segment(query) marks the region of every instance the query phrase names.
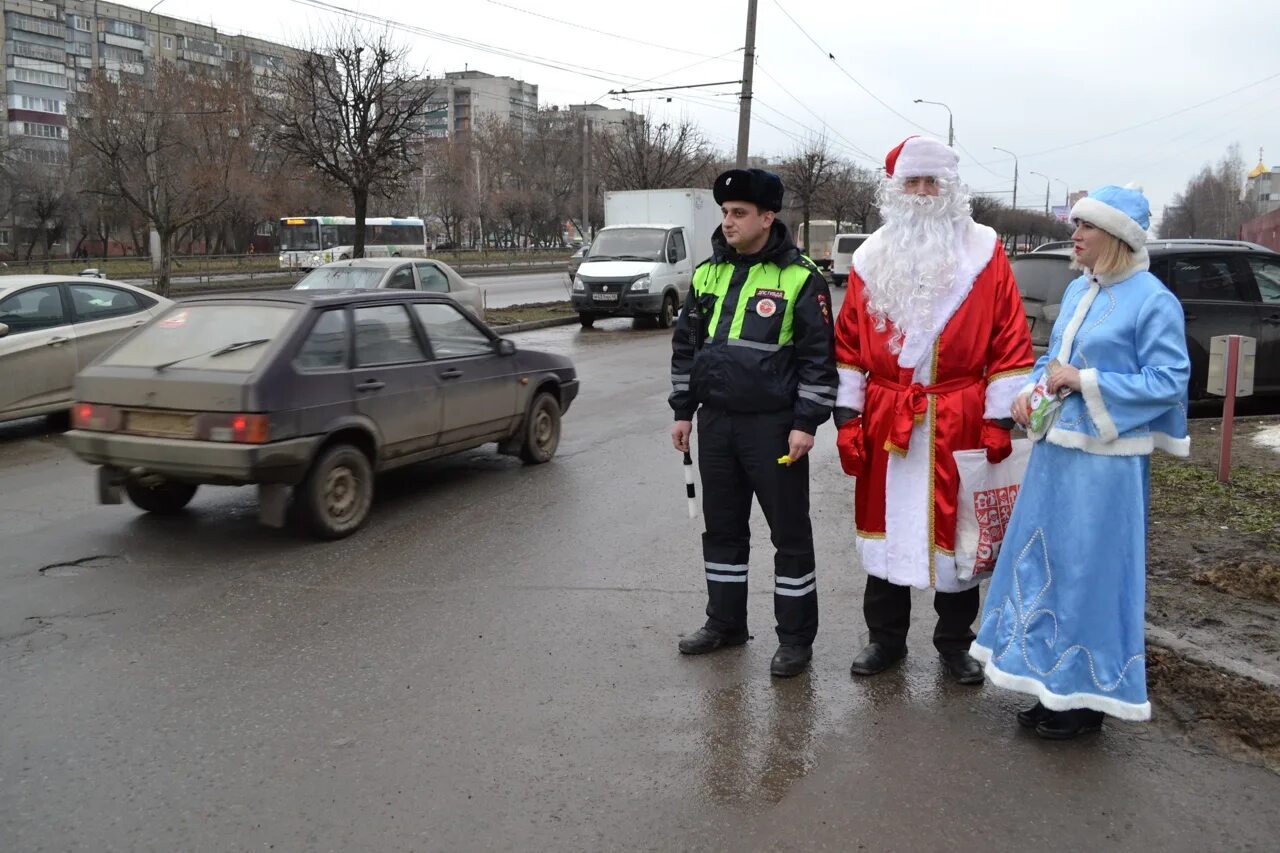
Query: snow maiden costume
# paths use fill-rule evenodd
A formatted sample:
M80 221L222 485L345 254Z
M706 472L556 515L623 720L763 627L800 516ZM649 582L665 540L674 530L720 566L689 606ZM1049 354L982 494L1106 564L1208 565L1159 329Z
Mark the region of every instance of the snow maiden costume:
M1128 720L1149 719L1144 650L1145 558L1150 453L1156 448L1181 457L1189 454L1186 412L1189 365L1181 303L1149 270L1145 243L1150 207L1139 190L1107 186L1075 204L1070 215L1121 239L1133 251L1131 268L1114 276L1095 275L1088 270L1068 286L1046 353L1036 362L1032 382L1041 381L1052 358L1079 368L1081 392L1069 395L1044 433L1029 435L1036 441L990 585L972 656L985 664L985 675L997 686L1037 696L1040 704L1018 717L1025 726L1037 725L1023 716L1086 709ZM1093 713L1089 729L1101 724L1101 716Z

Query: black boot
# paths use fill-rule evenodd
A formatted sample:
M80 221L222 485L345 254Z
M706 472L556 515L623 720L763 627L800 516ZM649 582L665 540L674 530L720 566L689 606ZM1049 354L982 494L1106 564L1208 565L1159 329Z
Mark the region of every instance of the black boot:
M792 677L800 674L807 668L812 656L812 647L808 646L781 644L772 659L770 669L772 675L778 677Z
M958 683L966 685L980 685L984 679L984 671L981 665L965 651L949 651L947 652L940 652L940 656L948 672Z
M1051 712L1051 716L1036 726L1036 732L1042 738L1054 740L1070 740L1084 733L1101 731L1104 716L1102 712L1086 709L1074 709L1069 711L1059 712Z
M863 676L875 675L883 671L906 655L906 646L888 647L879 643L871 642L853 660L850 671L852 675Z
M1030 729L1034 729L1041 723L1051 718L1054 713L1037 701L1033 707L1017 712L1017 720L1020 726Z
M746 630L727 634L708 628L702 627L691 636L680 639L678 646L679 650L682 654L697 655L709 653L724 647L739 646L745 644L750 637Z

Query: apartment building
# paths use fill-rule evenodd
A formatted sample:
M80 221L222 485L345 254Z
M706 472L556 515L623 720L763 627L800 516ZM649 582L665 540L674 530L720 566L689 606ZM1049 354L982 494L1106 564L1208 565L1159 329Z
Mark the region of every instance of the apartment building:
M32 163L54 165L66 163L73 128L67 117L77 94L85 90L95 69L102 69L109 75L134 75L145 78L155 62L168 61L183 67L215 71L230 62L245 62L264 86L282 72L295 51L287 46L246 36L220 33L215 28L113 3L90 0L0 0L0 55L3 59L7 119L3 128L18 159ZM12 246L19 223L11 216L8 225L0 224L0 252Z
M487 119L510 123L522 131L530 129L538 111L538 86L513 78L496 76L479 71L466 70L459 72L446 72L443 77L425 79L422 84L433 89L424 130L429 137L450 138L469 132Z

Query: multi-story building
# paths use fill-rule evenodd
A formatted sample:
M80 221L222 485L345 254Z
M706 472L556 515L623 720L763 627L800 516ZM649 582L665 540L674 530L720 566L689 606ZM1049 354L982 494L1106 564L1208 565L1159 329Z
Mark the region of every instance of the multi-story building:
M461 72L447 72L443 77L424 80L423 84L432 88L432 96L428 104L429 112L425 122L427 136L450 138L467 133L487 120L495 120L513 125L523 132L530 129L538 111L538 86L508 77L500 77L477 71L466 70Z
M1263 152L1259 150L1259 163L1249 172L1245 183L1243 199L1247 204L1251 204L1260 216L1280 210L1280 176L1275 175L1263 162Z
M100 0L0 0L0 56L4 69L4 95L8 111L4 129L15 157L26 162L54 165L66 163L73 128L67 118L76 96L86 90L95 68L112 75L134 75L145 78L156 62L169 61L181 67L217 71L227 63L244 62L264 85L279 74L296 51L290 47L245 36L219 33L215 28ZM0 252L16 240L17 220L11 220L8 227L0 227Z
M611 132L624 127L632 122L642 120L642 115L629 110L617 108L610 108L597 104L570 104L567 111L576 119L580 116L585 116L592 126L593 130Z

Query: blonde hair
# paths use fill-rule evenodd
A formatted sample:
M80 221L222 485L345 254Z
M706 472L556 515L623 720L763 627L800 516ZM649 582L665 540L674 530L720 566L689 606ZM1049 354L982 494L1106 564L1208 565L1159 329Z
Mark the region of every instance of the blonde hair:
M1111 233L1098 228L1105 236L1106 240L1097 260L1091 271L1094 275L1109 276L1117 275L1127 271L1134 263L1134 252L1127 244ZM1084 269L1074 259L1070 266L1075 269Z

